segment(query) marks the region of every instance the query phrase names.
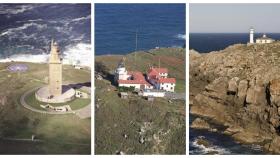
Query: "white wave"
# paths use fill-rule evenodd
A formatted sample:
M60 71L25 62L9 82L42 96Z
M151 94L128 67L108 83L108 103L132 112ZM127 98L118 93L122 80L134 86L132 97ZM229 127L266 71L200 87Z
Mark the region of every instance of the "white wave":
M45 24L39 24L32 22L30 23L26 23L19 27L14 28L10 28L6 30L0 34L0 37L3 36L7 35L16 34L21 31L26 29L32 26L34 26L40 30L45 29L43 28L47 28L47 25Z
M186 35L184 34L178 34L176 37L180 39L186 40Z
M91 44L79 43L77 45L66 48L65 52L63 53L64 55L64 64L68 64L73 65L73 64L75 65L86 66L90 67L91 65Z
M262 146L256 144L252 144L251 147L251 149L255 150L260 151L262 150Z
M198 139L196 139L192 142L191 143L194 147L198 148L200 153L202 154L206 154L214 152L215 153L220 154L218 155L224 154L228 154L232 153L228 150L224 148L217 146L214 145L208 146L207 147L201 144L198 144ZM204 140L204 137L202 136L197 137L201 139L202 137Z
M79 44L75 44L77 45L67 47L65 51L63 53L64 57L63 58L63 64L70 65L77 65L82 66L91 67L91 59L90 57L92 52L91 51L91 46L90 44L80 43ZM43 53L45 54L40 54L36 55L32 54L19 54L13 55L7 58L1 59L0 58L0 62L9 62L13 61L20 62L42 63L47 63L49 58L49 54Z
M33 5L17 5L10 8L7 7L7 5L3 5L0 10L0 14L15 14L22 13L33 9L37 6Z
M86 15L88 16L72 19L74 20L70 20L73 22L77 22L82 20L86 20L91 18L91 15Z
M1 59L0 58L0 62L9 62L13 61L20 62L24 62L39 63L46 63L48 59L48 54L41 54L37 55L31 54L15 54L17 55L13 55L7 58Z

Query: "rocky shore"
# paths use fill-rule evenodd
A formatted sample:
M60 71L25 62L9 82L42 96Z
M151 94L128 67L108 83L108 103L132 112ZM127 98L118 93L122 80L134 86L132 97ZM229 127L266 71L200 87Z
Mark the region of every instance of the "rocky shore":
M191 126L193 128L208 129L212 130L210 122L214 122L225 127L224 131L217 131L231 136L237 141L241 143L252 144L258 144L262 146L264 150L276 154L280 154L280 41L269 44L252 45L240 44L233 45L223 50L202 54L194 50L190 50L190 112L201 117L200 120L195 120Z

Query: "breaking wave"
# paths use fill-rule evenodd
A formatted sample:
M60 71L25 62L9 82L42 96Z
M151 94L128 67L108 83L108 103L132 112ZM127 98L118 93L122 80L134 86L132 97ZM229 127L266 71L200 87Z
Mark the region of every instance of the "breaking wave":
M67 46L65 52L63 53L64 55L64 62L65 64L86 66L90 67L91 63L91 44L79 43L74 46L68 47Z
M87 16L73 19L73 20L70 21L75 22L76 22L89 19L91 18L91 15L87 15Z
M194 140L194 141L190 144L194 147L198 149L194 151L192 151L192 155L193 153L202 154L216 154L221 155L228 154L232 153L228 150L219 146L214 145L208 146L203 145L198 143L199 138L205 138L202 136L200 136Z
M3 36L7 35L16 34L20 31L24 30L32 26L35 26L38 30L42 30L43 28L47 28L47 25L45 24L39 24L32 22L30 23L26 23L19 27L14 28L10 28L6 30L0 34L0 37Z
M7 5L1 5L0 8L0 14L17 14L21 13L34 9L36 6L28 4L24 5L16 5L12 7L10 7Z
M62 52L64 57L63 58L63 64L72 65L77 65L82 66L91 67L91 57L90 59L91 53L91 44L81 43L79 43L73 46L68 46L64 52ZM49 54L43 53L45 54L16 54L11 56L7 58L0 59L0 62L9 62L13 61L20 62L42 63L46 63L48 62Z

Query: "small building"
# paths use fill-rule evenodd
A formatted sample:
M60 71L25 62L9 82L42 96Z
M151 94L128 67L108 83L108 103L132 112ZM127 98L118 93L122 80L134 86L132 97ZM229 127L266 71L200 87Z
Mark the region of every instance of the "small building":
M150 89L165 90L165 91L174 92L176 84L176 79L174 78L168 78L168 69L166 68L158 68L150 67L147 72L146 77L142 72L136 71L128 71L126 70L124 62L125 58L123 58L119 63L115 71L115 77L114 79L116 83L117 83L119 87L134 87L135 91Z
M149 84L146 80L144 76L141 72L136 71L132 71L128 72L128 74L129 78L125 80L121 79L118 80L118 86L121 87L133 87L136 89L134 90L147 89L153 89L153 87L150 83Z
M78 98L82 98L86 99L90 97L89 96L87 93L77 90L75 92L75 96Z
M154 67L150 68L148 72L147 77L149 81L155 88L155 89L168 91L170 92L174 92L176 84L176 79L174 78L168 78L168 69L164 68L152 68Z
M120 95L121 98L124 99L128 99L128 93L124 92L121 92Z
M266 34L263 34L263 36L259 38L256 39L256 43L258 44L262 44L271 43L275 41L274 39L270 38L267 37Z

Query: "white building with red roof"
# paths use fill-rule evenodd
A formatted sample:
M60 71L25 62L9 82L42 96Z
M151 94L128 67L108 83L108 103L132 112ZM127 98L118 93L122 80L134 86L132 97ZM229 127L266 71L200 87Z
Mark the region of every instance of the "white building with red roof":
M118 85L120 87L133 87L138 90L143 89L153 89L153 86L148 82L147 81L142 73L138 71L127 71L124 65L124 59L122 59L120 63L119 63L117 68L115 71L115 81Z
M144 76L141 72L135 71L134 72L130 71L129 73L128 71L128 76L130 76L126 79L120 79L116 82L118 82L118 86L129 87L134 87L134 88L139 90L140 89L153 89L153 86L148 82L146 80Z
M142 72L136 71L127 71L124 65L124 59L122 59L117 68L115 71L115 81L118 85L120 87L133 87L138 90L150 89L154 89L167 91L174 92L175 87L176 83L176 79L174 78L168 78L168 69L164 68L150 68L147 73L147 77L146 79Z
M176 84L176 79L174 78L168 78L168 69L164 68L155 68L151 67L148 71L147 76L148 81L153 85L155 89L163 90L167 91L174 92Z

